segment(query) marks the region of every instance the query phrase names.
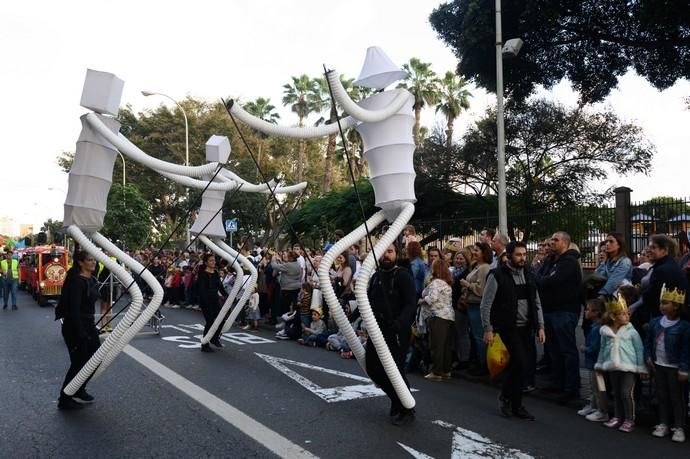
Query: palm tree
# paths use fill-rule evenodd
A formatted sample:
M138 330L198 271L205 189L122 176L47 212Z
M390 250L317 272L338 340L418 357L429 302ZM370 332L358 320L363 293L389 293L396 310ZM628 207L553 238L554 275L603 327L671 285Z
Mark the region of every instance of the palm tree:
M420 135L419 137L421 109L427 104L434 105L438 102L439 95L438 90L438 80L435 73L431 68L431 64L422 62L418 58L412 57L409 62L403 65L403 69L408 75L405 81L398 86L404 88L411 92L414 96L415 100L414 104L415 116L414 137L415 143L419 148L420 142Z
M261 119L270 123L276 124L280 116L275 110L275 106L270 103L270 98L259 97L254 101L247 102L243 107L247 112ZM259 139L257 156L257 160L260 169L262 166L262 151L264 146L264 142L267 137L266 135L259 133Z
M316 78L320 97L319 103L316 110L320 112L329 109L329 123L336 123L338 116L337 106L331 100L328 83L325 78ZM329 135L327 145L324 169L324 173L322 191L325 193L330 192L332 180L332 172L334 155L336 148L337 133ZM342 73L339 78L343 86L352 98L356 100L358 96L357 89L353 85L354 79L344 79ZM323 121L323 117L320 121L319 122Z
M299 120L298 127L304 127L304 121L307 116L318 109L320 102L318 83L304 74L299 77L292 77L292 82L284 85L284 95L282 101L284 106L290 105L293 112L297 114ZM298 182L302 181L304 173L306 143L303 139L299 139L299 150L297 163L296 178Z
M454 128L454 122L463 110L468 110L470 105L469 99L472 95L466 88L467 84L466 80L451 71L447 71L443 78L440 81L439 102L436 107L436 112L441 111L447 120L446 141L448 147L452 146L452 140Z
M243 108L249 113L265 121L275 124L280 117L278 113L274 111L276 107L270 103L270 98L258 97L255 101L251 101L246 103Z

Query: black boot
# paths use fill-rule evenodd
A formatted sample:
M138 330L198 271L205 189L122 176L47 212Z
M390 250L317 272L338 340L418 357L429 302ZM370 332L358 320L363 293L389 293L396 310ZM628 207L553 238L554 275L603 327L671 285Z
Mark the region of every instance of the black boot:
M501 415L509 419L512 415L511 404L510 400L501 395L500 397L499 395L499 408Z
M399 413L396 417L391 420L392 424L396 426L403 426L409 424L413 422L415 418L415 409L408 409L402 408Z

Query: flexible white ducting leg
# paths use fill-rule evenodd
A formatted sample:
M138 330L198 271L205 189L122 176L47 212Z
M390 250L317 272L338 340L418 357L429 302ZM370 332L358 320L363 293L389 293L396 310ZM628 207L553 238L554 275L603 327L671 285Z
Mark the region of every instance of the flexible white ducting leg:
M106 238L99 233L92 234L92 240L126 265L132 273L141 273L141 277L152 290L153 295L149 303L144 310L135 321L132 326L127 329L121 338L106 356L94 374L93 379L97 378L112 362L122 350L150 320L158 309L164 296L163 288L154 276L138 262L129 256Z
M216 239L215 241L217 245L239 261L245 270L250 272L250 278L244 286L244 291L237 304L224 324L222 331L223 333L229 330L232 326L237 317L251 295L257 282L258 273L255 267L247 258L243 256L220 239Z
M335 243L322 258L318 272L319 284L324 300L328 306L330 312L361 367L366 371L365 354L365 349L356 334L342 308L333 288L329 273L335 259L339 255L352 245L358 243L362 237L366 236L367 232L367 228L371 230L379 225L386 219L383 211L379 211L368 220L366 225L363 224ZM366 285L368 282L368 278L358 276L356 283L362 282ZM379 327L374 320L374 326ZM367 323L367 327L372 326Z
M359 311L363 321L366 325L369 336L383 365L385 371L404 407L409 409L415 407L415 401L404 381L385 341L379 327L373 327L376 323L367 294L368 281L375 266L374 254L380 257L384 252L397 238L414 214L415 209L412 203L403 203L400 212L388 230L378 242L373 251L368 254L360 269L355 287L355 295ZM364 283L359 281L367 279Z
M141 292L127 271L107 256L75 225L70 225L67 229L67 233L78 243L80 247L109 269L125 286L129 286L129 292L131 299L130 307L125 315L107 338L80 371L65 388L64 392L68 395L74 395L95 371L109 352L117 343L139 314L143 300Z
M203 243L214 253L218 255L230 263L233 263L232 266L236 273L236 277L234 285L230 292L219 313L210 328L207 334L202 337L201 342L203 344L207 344L211 339L221 325L224 318L228 311L231 307L241 287L244 273L238 262L230 254L219 247L206 236L200 234L197 239Z

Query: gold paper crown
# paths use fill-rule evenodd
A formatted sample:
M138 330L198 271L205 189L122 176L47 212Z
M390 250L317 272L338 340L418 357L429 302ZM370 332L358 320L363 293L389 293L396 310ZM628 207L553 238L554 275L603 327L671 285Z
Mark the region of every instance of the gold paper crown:
M612 299L611 301L605 302L605 306L606 312L615 313L621 312L623 311L627 311L628 307L626 301L619 292L616 298Z
M684 304L685 303L686 293L683 291L676 288L672 290L668 290L664 283L661 290L660 299L661 302L671 302L675 303Z

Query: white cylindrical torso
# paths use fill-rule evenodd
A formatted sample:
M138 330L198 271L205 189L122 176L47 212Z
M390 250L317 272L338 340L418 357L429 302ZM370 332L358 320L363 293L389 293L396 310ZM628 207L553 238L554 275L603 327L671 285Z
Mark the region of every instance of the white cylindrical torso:
M118 153L115 147L103 137L93 130L86 119L87 114L80 117L82 124L82 130L77 142L74 160L68 176L68 190L64 206L64 213L63 226L75 225L87 233L99 231L102 227L107 208L107 198L111 187L114 164ZM114 134L119 132L120 124L116 119L107 116L97 115Z
M412 105L405 105L397 113L381 122L359 124L356 129L362 137L364 149L364 156L368 164L370 173L370 181L373 187L375 195L375 205L388 212L397 210L403 202L416 202L414 187L415 174L413 162L413 157L415 146L413 135L413 128L415 119ZM369 110L380 110L388 106L403 89L397 89L379 93L365 99L358 104L362 107Z
M202 196L202 201L197 218L190 230L193 235L203 234L210 238L219 238L224 239L226 236L225 229L222 220L222 208L225 196L225 191L215 191L207 189Z

